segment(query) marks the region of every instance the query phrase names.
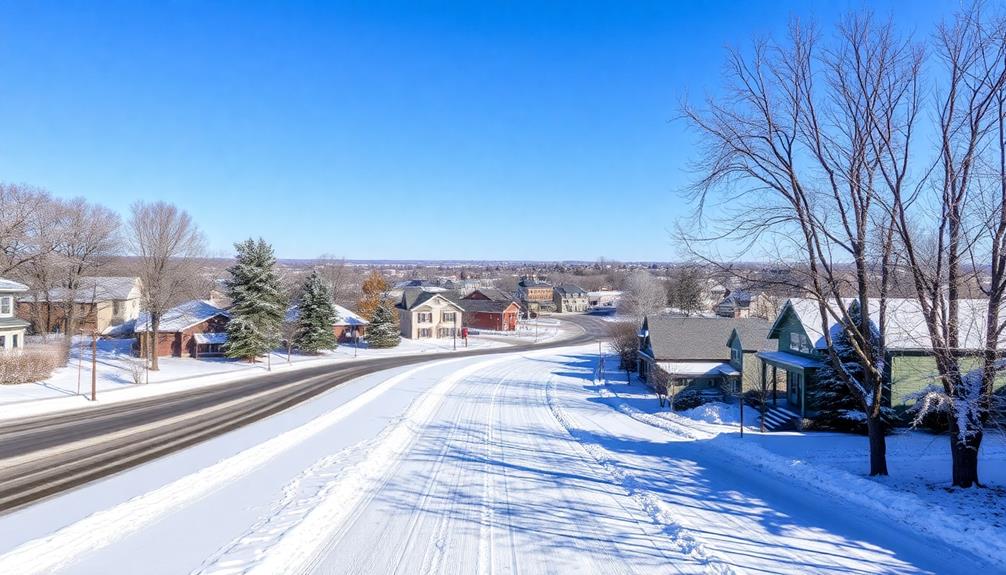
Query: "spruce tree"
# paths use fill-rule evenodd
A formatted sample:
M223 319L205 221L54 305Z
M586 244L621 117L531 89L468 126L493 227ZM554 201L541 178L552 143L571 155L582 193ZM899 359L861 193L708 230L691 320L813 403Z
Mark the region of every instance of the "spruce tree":
M312 272L305 280L298 306L299 313L297 330L294 342L297 347L307 353L317 353L323 350L335 349L338 344L333 332L333 325L338 317L333 305L330 291L328 287L316 272Z
M272 247L260 238L257 242L251 239L234 245L237 251L236 263L228 270L231 276L226 285L233 306L229 310L230 320L227 326L228 341L225 347L227 357L253 359L274 349L280 342L281 325L285 314L286 302L275 266L276 260Z
M373 313L373 316L367 329L367 341L369 346L373 348L391 348L399 345L401 338L400 329L394 313L387 300L383 300L376 308Z
M867 418L859 401L851 392L828 360L818 369L816 386L807 393L817 411L817 415L813 419L817 428L867 434ZM845 330L839 329L833 334L832 344L839 356L844 368L854 380L862 382L864 378L862 366ZM858 325L862 318L862 310L857 300L850 304L848 309L849 321L854 325ZM872 348L880 353L880 336L879 331L871 320L870 324ZM894 414L888 407L883 410L883 418L889 421Z

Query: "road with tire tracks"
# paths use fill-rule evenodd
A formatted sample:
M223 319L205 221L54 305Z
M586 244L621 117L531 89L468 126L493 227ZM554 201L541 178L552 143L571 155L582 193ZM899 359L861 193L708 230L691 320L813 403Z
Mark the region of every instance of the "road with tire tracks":
M6 513L45 498L168 454L285 410L355 378L379 371L452 357L489 355L588 343L604 337L606 322L594 316L571 316L562 320L577 325L583 333L572 338L489 349L382 358L335 364L257 377L140 400L9 421L0 424L0 513Z

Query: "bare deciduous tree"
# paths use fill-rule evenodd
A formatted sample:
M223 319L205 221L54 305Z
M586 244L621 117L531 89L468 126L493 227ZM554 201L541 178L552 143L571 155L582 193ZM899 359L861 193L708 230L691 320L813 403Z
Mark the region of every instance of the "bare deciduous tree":
M137 275L141 278L143 305L149 317L148 344L146 349L155 350L161 317L169 309L190 295L198 274L198 257L204 253L204 237L188 213L171 204L159 201L150 203L138 202L132 205L126 233L130 254L136 257ZM151 369L158 370L157 352L151 353Z
M621 298L618 305L618 312L627 316L641 318L646 315L658 313L665 309L667 300L666 288L661 281L648 271L637 269L630 274L625 281Z

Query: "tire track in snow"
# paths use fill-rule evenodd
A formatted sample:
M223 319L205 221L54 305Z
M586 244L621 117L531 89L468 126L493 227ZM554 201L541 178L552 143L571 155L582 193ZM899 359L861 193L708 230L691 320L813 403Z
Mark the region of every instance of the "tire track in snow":
M252 542L260 549L258 561L241 563L248 556L240 545L231 545L232 553L220 555L210 564L196 572L200 574L235 573L304 573L313 566L333 533L339 530L368 494L373 493L373 485L379 485L435 412L442 400L461 379L485 367L511 359L507 355L463 367L438 382L409 407L407 412L381 439L368 454L367 458L347 472L336 477L323 493L312 501L311 510L279 538L264 542L260 541L250 532L242 536L245 541Z
M546 387L546 399L551 412L557 421L578 444L648 513L654 523L661 527L675 545L678 551L694 559L705 567L705 572L716 575L734 575L740 573L730 563L706 547L695 535L676 520L670 508L650 491L632 474L626 471L615 461L608 457L605 450L596 443L589 432L582 431L574 425L555 394L555 374L550 374Z

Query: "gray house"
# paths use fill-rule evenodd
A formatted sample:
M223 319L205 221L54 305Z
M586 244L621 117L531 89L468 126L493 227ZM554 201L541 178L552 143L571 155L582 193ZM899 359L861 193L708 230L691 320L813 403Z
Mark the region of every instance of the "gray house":
M557 312L561 313L578 312L586 312L589 307L589 302L588 293L582 288L573 284L561 284L553 289L553 300Z
M761 369L756 353L773 349L775 343L768 339L771 324L766 320L754 318L682 317L659 315L645 317L641 327L638 366L640 377L652 387L657 387L658 382L671 383L678 389L705 389L727 393L761 388Z

